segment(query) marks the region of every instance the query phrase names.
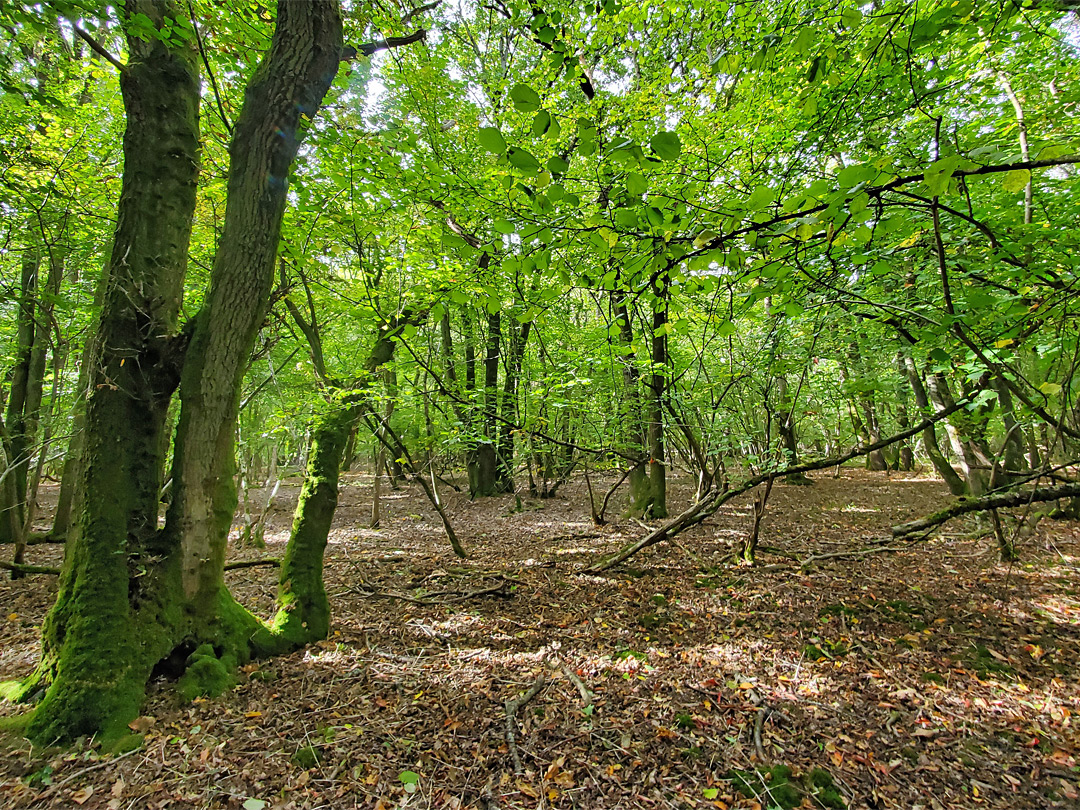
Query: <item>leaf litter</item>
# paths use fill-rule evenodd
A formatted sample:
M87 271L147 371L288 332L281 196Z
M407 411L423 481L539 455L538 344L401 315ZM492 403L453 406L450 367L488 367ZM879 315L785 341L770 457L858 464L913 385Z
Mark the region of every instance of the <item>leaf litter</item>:
M847 470L819 476L812 487L777 486L763 521L759 568L734 567L729 556L753 518L749 493L669 545L652 548L605 576L581 575L580 568L643 531L633 520L595 528L588 517L584 482L571 482L558 499L517 502L514 495L477 501L447 491L444 501L472 559L453 558L421 493L402 487L384 500L381 530L364 529L371 491L370 477L348 475L327 551L326 580L335 616L330 638L297 653L244 666L236 689L217 699L182 703L168 682L155 681L133 730L144 735L143 747L122 757L100 758L90 740L70 752L42 751L17 740L0 767L0 806L111 808L565 808L769 808L779 806L873 808L1080 807L1075 661L1080 657L1080 526L1047 520L1021 550L1022 563L1004 566L974 520L946 525L943 533L897 552L826 557L800 569L810 555L864 551L888 540L890 525L933 511L947 501L943 485L923 477ZM35 664L40 624L56 592L50 577L0 582L0 680L25 676ZM273 608L275 569L250 567L225 575L239 600L266 615ZM281 556L297 491L291 486L270 519L266 552L233 548L233 557ZM36 545L33 563L58 565L61 549ZM671 503L688 502L693 482L673 480Z

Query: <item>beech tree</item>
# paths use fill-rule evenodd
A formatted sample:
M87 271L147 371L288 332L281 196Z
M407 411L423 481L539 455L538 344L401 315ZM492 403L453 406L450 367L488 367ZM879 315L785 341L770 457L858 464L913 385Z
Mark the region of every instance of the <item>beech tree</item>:
M279 3L271 48L251 78L232 137L225 220L204 302L191 322L179 322L200 159L199 107L201 88L195 32L181 3L129 0L119 10L128 53L126 63L117 62L126 116L123 187L94 354L86 410L86 433L75 522L66 550L57 601L44 624L42 662L21 690L24 696L41 693L26 730L36 740L69 739L82 734L119 735L137 714L147 680L156 665L171 656L186 659L189 688L220 691L238 661L292 647L326 631L320 570L293 555L281 569L280 614L273 624L265 624L236 604L223 584L224 549L237 498L234 481L234 437L240 385L255 338L267 312L290 170L300 143L336 73L342 54L342 25L337 0ZM181 407L173 457L173 497L163 528L158 525L159 497L163 483L166 413L178 388Z

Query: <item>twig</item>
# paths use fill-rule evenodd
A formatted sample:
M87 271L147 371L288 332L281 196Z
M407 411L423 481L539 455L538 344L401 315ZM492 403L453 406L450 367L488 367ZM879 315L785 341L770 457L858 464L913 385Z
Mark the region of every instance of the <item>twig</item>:
M259 559L233 562L225 565L223 570L228 571L255 567L264 566L280 566L281 562L280 558L265 558Z
M574 684L578 691L585 707L592 705L593 701L593 695L578 675L565 663L560 663L561 672Z
M37 801L41 801L57 792L65 785L81 776L115 763L137 752L141 751L141 748L136 748L115 756L103 760L85 768L79 770L58 782L54 783L50 788L37 797Z
M516 743L516 713L540 692L546 682L546 671L542 668L533 684L526 692L517 698L506 700L504 707L506 716L505 727L505 736L512 760L515 776L523 773L523 768Z
M762 737L764 722L767 716L772 713L770 708L762 706L758 711L755 720L753 731L753 740L758 758L762 765L768 765L763 746Z
M9 570L16 573L25 574L59 575L61 571L57 568L38 566L2 561L0 561L0 569Z

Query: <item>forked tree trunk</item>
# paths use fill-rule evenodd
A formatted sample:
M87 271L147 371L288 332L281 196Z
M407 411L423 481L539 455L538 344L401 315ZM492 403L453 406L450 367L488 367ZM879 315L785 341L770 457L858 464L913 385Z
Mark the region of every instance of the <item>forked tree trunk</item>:
M268 627L239 607L222 584L225 543L236 504L233 445L241 376L266 308L286 198L287 178L304 118L312 119L336 72L341 50L341 22L337 0L281 1L270 51L251 81L234 135L225 222L204 307L193 323L190 346L181 365L184 339L175 337L196 189L199 146L197 60L189 43L129 37L129 61L120 78L127 116L123 189L87 410L85 453L75 528L67 546L57 602L43 626L43 660L23 693L47 688L27 727L31 738L49 741L83 735L120 736L138 712L153 667L168 655L191 651L197 664L185 674L203 692L225 687L229 666L255 654L270 654L316 637L324 593L297 594L322 582L308 575L309 560L302 531L294 540L282 601L305 618L300 626L285 616ZM157 526L168 406L179 381L182 407L173 467L174 493L165 529ZM177 3L127 0L125 15L145 14L155 26L185 25L186 11Z

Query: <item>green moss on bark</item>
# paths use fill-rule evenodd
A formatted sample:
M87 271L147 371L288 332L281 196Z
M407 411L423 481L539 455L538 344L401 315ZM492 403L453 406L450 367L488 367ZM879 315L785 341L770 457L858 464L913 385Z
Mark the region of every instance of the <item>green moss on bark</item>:
M235 686L234 674L237 664L235 657L230 654L225 654L219 658L212 644L202 644L187 659L185 672L177 684L177 690L184 700L191 701L198 697L216 697Z
M290 539L280 570L278 593L279 610L272 623L272 632L288 643L299 645L327 637L329 631L330 611L322 576L324 553L331 522L337 505L340 467L351 431L358 418L358 406L345 402L319 418L313 429L308 468L296 510Z

